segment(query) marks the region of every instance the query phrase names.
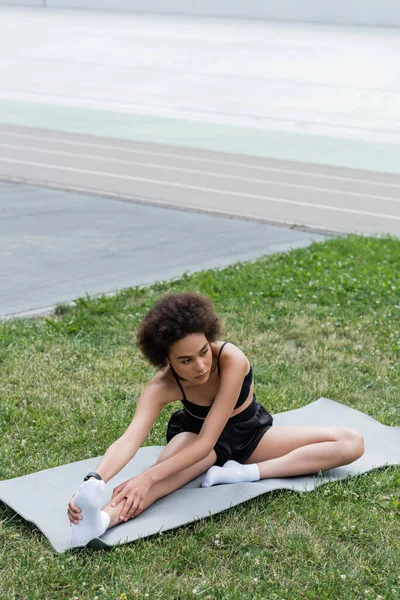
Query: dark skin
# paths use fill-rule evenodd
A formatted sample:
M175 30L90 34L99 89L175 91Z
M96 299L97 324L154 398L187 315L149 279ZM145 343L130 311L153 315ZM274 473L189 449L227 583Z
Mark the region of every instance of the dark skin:
M139 475L128 480L114 489L111 501L102 509L110 514L110 527L136 516L161 497L175 490L202 473L214 464L216 457L213 449L222 431L230 417L246 409L252 401L253 385L245 403L235 410L236 401L249 368L249 362L241 350L232 344L228 344L221 355L219 376L216 369L218 352L223 342L209 343L203 332L189 335L172 345L166 361L167 367L156 374L143 391L139 399L134 418L124 434L107 450L96 470L106 482L123 468L136 453L163 407L177 400L180 392L169 367L173 366L190 401L211 408L198 435L187 432L180 433L171 440L156 463ZM313 473L353 462L363 454L362 436L350 428L294 426L281 427L275 426L266 432L253 453L245 462L257 464L261 478L293 476L301 474ZM68 515L71 522L77 523L82 517L72 498L68 506Z
M171 365L180 378L192 401L200 405L212 407L200 434L188 448L176 453L167 460L157 463L138 476L115 488L111 504L118 506L121 500L126 501L119 513L122 521L138 514L150 489L156 485L162 489L162 481L169 487L169 478L202 461L210 455L217 440L229 417L245 409L251 401L251 397L236 411L234 405L241 388L243 379L249 368L249 363L242 351L232 344L224 357L224 367L225 375L223 383L216 369L218 352L222 342L209 343L204 334L190 334L172 345L166 361L167 367L156 374L145 388L138 402L134 418L123 436L105 453L96 470L107 482L130 460L144 439L161 410L166 404L176 401L180 393L169 367ZM77 522L81 516L71 497L68 507L68 515L71 522Z

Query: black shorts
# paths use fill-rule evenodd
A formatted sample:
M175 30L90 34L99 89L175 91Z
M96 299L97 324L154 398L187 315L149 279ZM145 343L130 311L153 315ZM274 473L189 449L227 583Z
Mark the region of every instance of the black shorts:
M254 399L251 405L242 412L229 419L214 448L217 456L216 465L222 466L226 462L231 459L243 463L253 453L265 432L269 430L273 423L273 418L261 404L257 403ZM176 435L183 432L190 432L199 434L204 421L189 414L185 409L181 409L172 415L168 424L166 436L168 442Z

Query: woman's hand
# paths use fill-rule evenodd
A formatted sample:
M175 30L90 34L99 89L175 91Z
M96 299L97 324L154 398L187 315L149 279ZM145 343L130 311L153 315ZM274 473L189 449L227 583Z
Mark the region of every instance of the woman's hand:
M74 494L71 499L68 505L68 510L67 512L70 522L76 524L83 518L81 514L81 510L79 507L75 506L74 501L75 494Z
M121 501L125 499L120 515L120 520L126 521L131 518L141 513L144 509L144 501L152 484L152 483L148 475L145 472L130 479L116 487L113 491L112 498L112 507L117 506Z

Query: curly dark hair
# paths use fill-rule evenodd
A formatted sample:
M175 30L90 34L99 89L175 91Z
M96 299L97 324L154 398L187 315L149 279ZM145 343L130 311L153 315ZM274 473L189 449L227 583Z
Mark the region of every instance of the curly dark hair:
M137 336L137 345L146 359L155 366L165 366L165 360L168 356L171 345L181 339L192 333L203 333L209 342L215 341L220 334L221 324L210 299L195 292L185 292L173 294L167 294L154 304L145 316L139 328Z

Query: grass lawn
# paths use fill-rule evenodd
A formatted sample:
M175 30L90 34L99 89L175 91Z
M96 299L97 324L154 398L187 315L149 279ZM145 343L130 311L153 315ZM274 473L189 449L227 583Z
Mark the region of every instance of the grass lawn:
M323 395L365 412L386 425L399 425L400 371L400 239L350 236L218 271L208 271L144 289L131 289L111 298L79 299L74 307L59 306L51 319L16 320L0 323L0 479L6 479L102 454L130 423L141 388L154 372L141 358L135 346L136 327L151 304L167 291L197 290L210 296L224 322L223 338L243 348L254 368L256 397L273 413L301 407ZM57 555L36 527L26 522L0 503L0 598L6 600L56 599L119 600L181 598L293 600L305 598L318 600L399 599L400 468L385 468L360 477L329 484L312 493L298 494L285 491L270 493L218 515L177 530L106 551L85 550ZM179 408L179 403L167 407L156 423L145 444L164 444L166 424L171 413Z

